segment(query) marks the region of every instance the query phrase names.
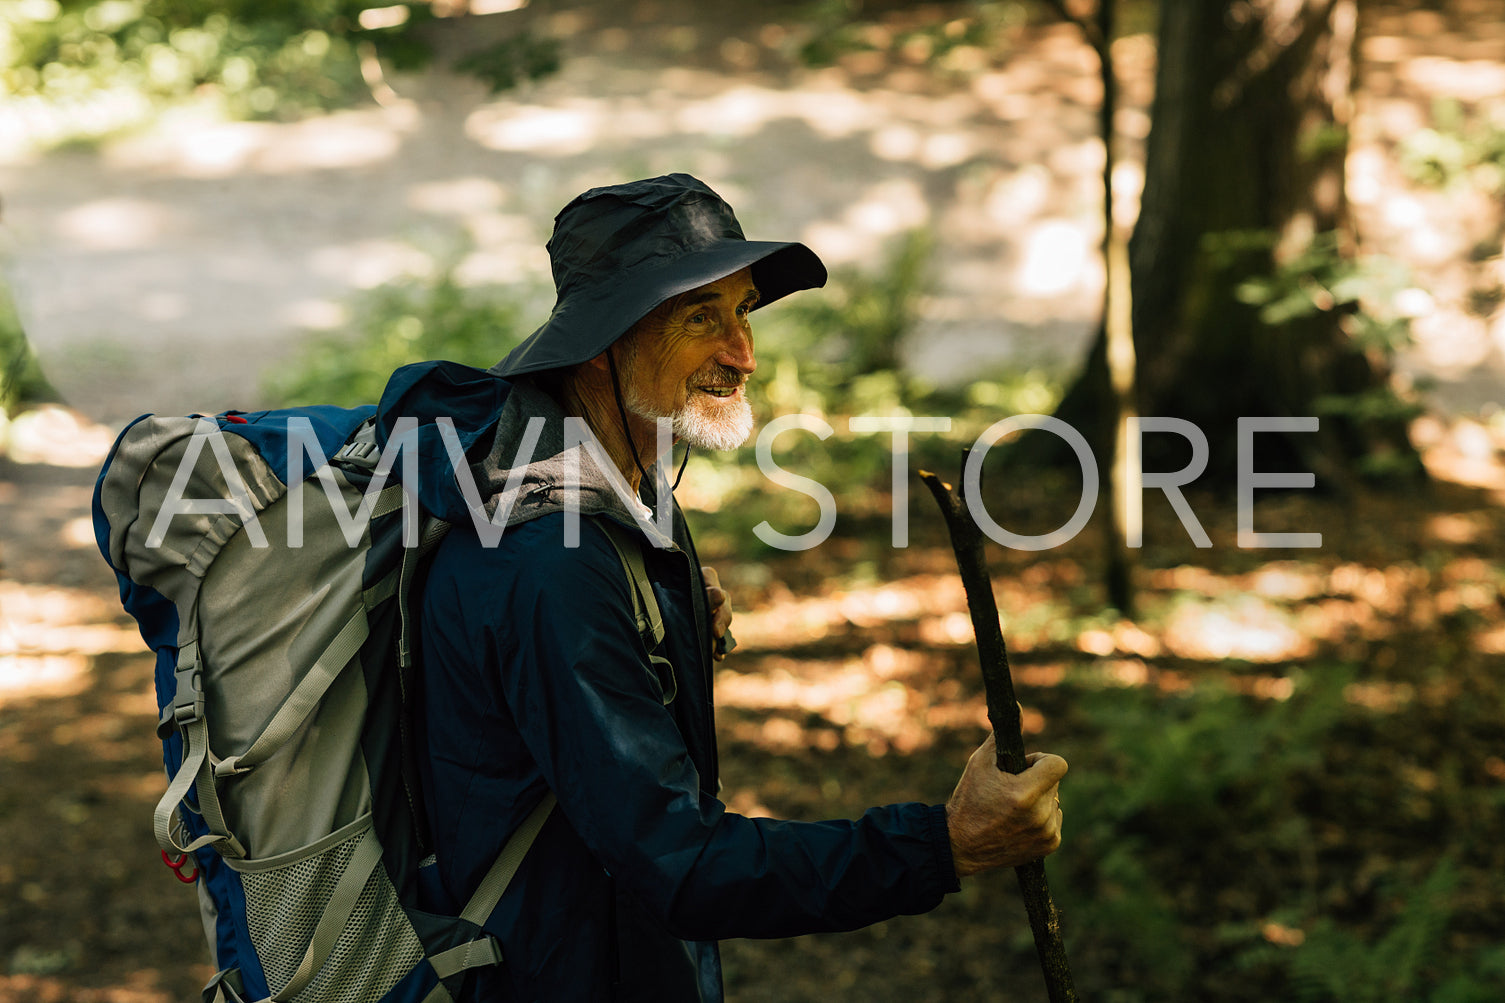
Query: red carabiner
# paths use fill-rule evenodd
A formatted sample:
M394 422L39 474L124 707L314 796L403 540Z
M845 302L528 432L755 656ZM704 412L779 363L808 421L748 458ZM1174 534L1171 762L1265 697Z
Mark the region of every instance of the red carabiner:
M164 849L161 853L163 862L175 875L180 882L191 884L197 879L198 871L195 865L191 874L185 875L182 868L189 863L189 855L185 853L174 859Z

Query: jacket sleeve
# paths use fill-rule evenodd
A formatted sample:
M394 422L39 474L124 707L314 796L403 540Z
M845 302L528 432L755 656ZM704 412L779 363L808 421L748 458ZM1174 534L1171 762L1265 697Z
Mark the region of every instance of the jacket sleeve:
M669 711L632 618L629 587L619 561L602 531L587 521L578 549L561 548L559 523L546 517L508 531L501 548L476 561L462 629L500 675L497 685L546 784L555 792L564 815L605 868L677 936L689 940L784 936L852 929L899 915L929 911L957 887L943 807L914 803L873 808L856 820L793 822L743 817L699 790L698 775Z

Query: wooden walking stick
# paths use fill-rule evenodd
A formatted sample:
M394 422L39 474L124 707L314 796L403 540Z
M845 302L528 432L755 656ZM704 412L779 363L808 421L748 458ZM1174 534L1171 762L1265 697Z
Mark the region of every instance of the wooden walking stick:
M945 519L963 583L976 638L985 690L988 714L995 738L998 768L1016 775L1027 767L1020 718L997 607L984 557L984 536L960 492L933 473L922 470L918 474L934 496ZM1062 939L1058 913L1050 896L1043 858L1015 868L1024 900L1051 1003L1075 1003L1077 998ZM963 450L961 467L965 472L969 450Z

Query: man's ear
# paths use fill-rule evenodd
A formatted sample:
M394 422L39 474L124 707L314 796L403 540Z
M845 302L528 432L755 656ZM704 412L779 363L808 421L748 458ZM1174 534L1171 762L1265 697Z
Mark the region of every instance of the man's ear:
M608 353L610 349L606 350L581 364L583 367L603 373L609 373L610 369L610 365L608 361Z

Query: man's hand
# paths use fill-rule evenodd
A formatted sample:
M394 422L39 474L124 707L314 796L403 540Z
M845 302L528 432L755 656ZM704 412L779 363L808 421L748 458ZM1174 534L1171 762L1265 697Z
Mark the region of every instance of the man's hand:
M991 735L970 757L957 788L946 805L949 832L957 876L964 877L997 867L1014 867L1049 855L1060 846L1062 817L1058 785L1068 768L1065 759L1046 753L1032 753L1027 759L1028 767L1017 776L997 769L994 739Z
M724 660L729 649L718 642L727 635L732 618L732 611L727 593L720 587L718 574L711 566L702 566L701 570L711 614L714 659L718 661Z

